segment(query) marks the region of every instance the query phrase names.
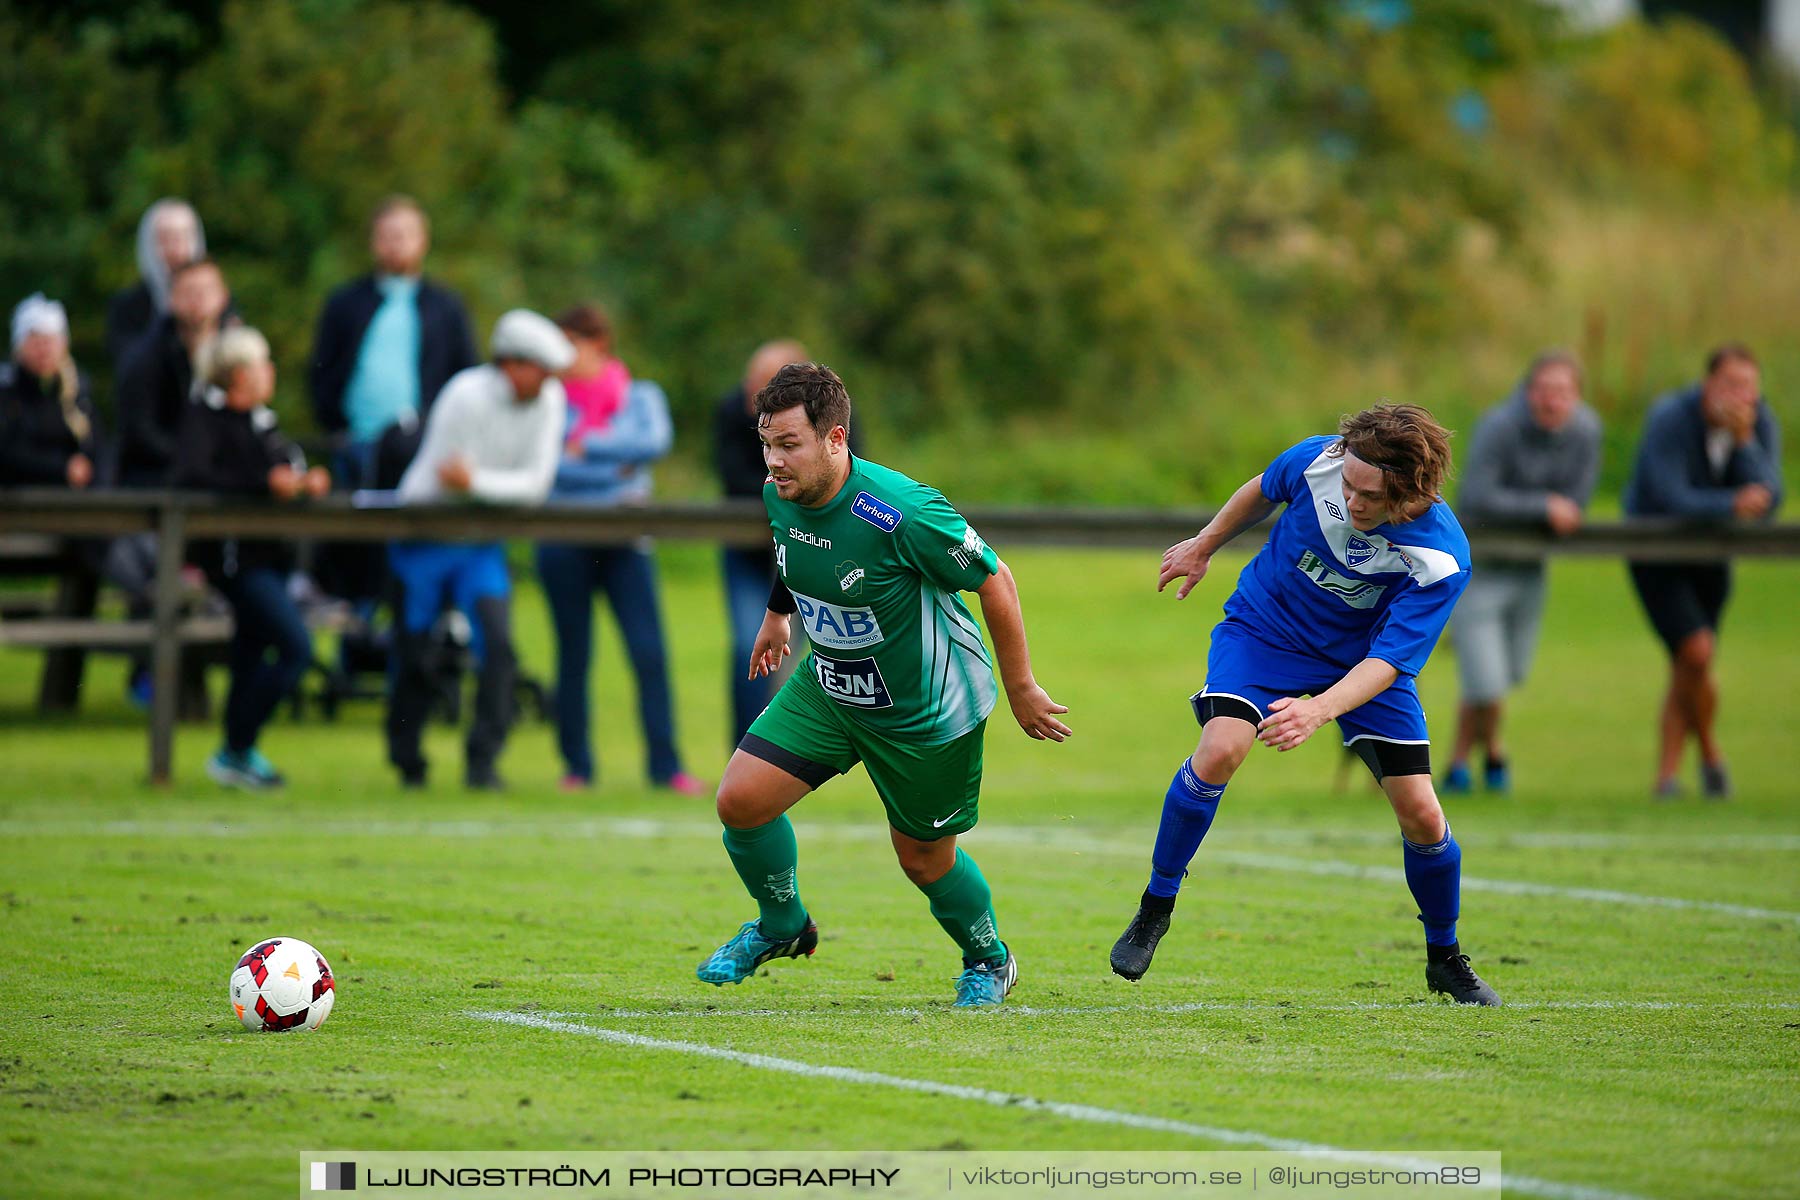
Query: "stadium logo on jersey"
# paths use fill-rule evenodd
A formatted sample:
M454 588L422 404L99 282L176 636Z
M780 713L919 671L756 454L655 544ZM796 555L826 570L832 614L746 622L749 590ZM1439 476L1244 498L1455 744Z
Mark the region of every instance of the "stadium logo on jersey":
M960 568L966 570L986 551L986 544L977 532L971 527L965 526L965 534L961 544L948 551Z
M840 590L848 597L855 598L860 597L862 584L866 576L865 570L853 561L847 559L835 568L839 575Z
M793 596L808 638L817 645L835 649L862 649L881 643L883 635L873 611L865 607L847 607L831 604L794 591Z
M1340 521L1345 519L1343 513L1334 502L1328 500L1324 502L1324 506L1333 518Z
M1371 561L1378 552L1376 547L1361 537L1352 535L1346 544L1345 561L1353 568L1361 567Z
M1349 579L1331 570L1327 563L1311 550L1306 550L1295 566L1325 591L1335 596L1348 606L1360 610L1375 607L1387 586L1368 581Z
M874 659L842 661L826 658L814 651L812 655L817 682L829 697L847 706L873 710L893 707L893 701Z
M830 549L832 545L830 538L823 538L791 526L788 535L795 540L823 549Z
M898 509L872 496L866 492L858 492L853 501L852 510L855 515L885 532L893 533L902 520L902 514Z

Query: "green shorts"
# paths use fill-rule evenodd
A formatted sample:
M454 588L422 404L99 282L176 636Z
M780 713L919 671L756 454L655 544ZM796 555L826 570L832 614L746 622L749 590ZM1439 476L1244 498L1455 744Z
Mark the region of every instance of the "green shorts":
M932 745L896 742L866 729L825 694L804 664L781 688L770 705L753 723L738 748L817 787L833 776L846 773L861 760L885 807L890 825L912 838L928 841L968 831L977 824L979 791L982 777L984 722L950 742Z

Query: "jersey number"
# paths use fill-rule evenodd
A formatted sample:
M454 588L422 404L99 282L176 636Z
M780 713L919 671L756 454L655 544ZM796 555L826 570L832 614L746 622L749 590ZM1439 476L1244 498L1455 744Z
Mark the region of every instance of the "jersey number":
M786 567L786 545L778 541L776 544L776 562L779 574L785 575Z

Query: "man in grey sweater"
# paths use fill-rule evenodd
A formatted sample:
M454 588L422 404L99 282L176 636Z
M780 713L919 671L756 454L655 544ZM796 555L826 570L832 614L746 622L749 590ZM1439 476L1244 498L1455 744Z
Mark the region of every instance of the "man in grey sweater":
M1539 354L1514 392L1486 414L1475 428L1456 509L1464 524L1543 524L1564 537L1579 527L1599 473L1601 422L1581 400L1582 370L1574 356L1561 350ZM1501 562L1478 559L1450 627L1462 684L1457 732L1443 791L1466 792L1471 788L1469 753L1478 746L1484 755L1484 784L1489 791L1506 792L1511 782L1500 732L1504 695L1524 681L1534 652L1545 595L1545 565L1541 562Z
M1761 395L1760 367L1748 347L1735 343L1719 346L1708 357L1704 380L1658 399L1649 413L1624 501L1626 515L1720 521L1767 519L1782 499L1779 434L1771 407ZM1729 776L1714 731L1718 689L1711 670L1719 623L1731 584L1728 561L1698 563L1634 562L1629 565L1633 582L1652 624L1671 655L1671 680L1660 714L1660 751L1654 794L1663 799L1680 794L1677 775L1686 741L1691 734L1700 747L1702 790L1709 798L1722 799L1730 794Z

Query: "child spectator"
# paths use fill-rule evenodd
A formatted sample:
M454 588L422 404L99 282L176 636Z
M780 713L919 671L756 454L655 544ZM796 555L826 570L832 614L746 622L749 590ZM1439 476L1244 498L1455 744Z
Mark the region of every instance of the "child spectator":
M229 655L231 682L224 713L224 745L207 763L208 774L221 785L256 790L280 787L284 779L257 747L260 732L280 701L293 690L311 659L311 639L286 586L294 564L287 544L274 541L229 539L193 543L188 555L232 606L234 629ZM203 348L197 370L204 390L188 406L181 426L174 478L177 487L285 501L326 494L330 478L322 468L307 468L301 451L278 431L276 415L267 405L274 392L275 370L266 340L255 330L239 326L224 331Z

